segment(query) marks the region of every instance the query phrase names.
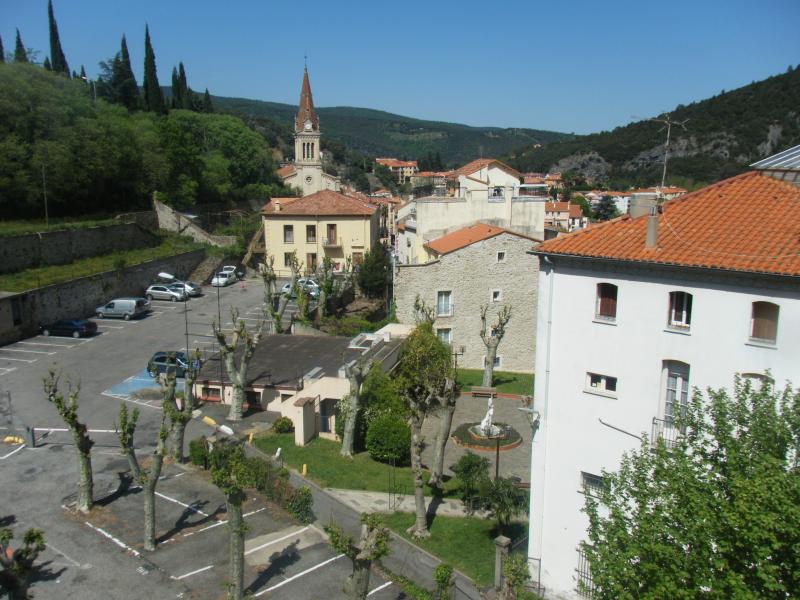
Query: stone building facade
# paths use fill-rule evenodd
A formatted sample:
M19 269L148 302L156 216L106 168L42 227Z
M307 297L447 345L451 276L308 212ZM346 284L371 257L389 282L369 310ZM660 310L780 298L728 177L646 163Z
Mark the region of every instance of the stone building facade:
M485 347L480 337L481 322L480 313L482 305L488 305L489 325L496 321L496 316L503 306L511 306L512 315L505 336L498 347L496 370L531 373L534 369L539 260L530 252L537 242L528 237L504 229L490 237L476 241L465 240L466 245L440 253L437 259L421 264L397 265L395 276L396 315L400 323L415 323L414 305L417 294L436 314L434 326L440 338L449 342L457 353L463 348L463 354L458 359L458 365L463 368L482 369L484 364Z

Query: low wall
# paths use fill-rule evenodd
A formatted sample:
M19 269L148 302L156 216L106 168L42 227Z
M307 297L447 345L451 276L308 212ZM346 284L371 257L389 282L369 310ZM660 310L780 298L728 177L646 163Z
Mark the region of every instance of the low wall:
M187 236L200 243L205 243L220 247L226 247L234 245L237 240L236 236L222 236L210 234L195 223L185 215L159 201L154 198L153 202L158 221L158 226L163 229Z
M0 273L12 273L21 271L32 267L67 264L79 259L122 251L157 246L160 242L159 237L135 223L119 223L121 224L91 227L83 229L66 229L6 237L0 237Z
M165 258L149 261L117 271L110 271L38 288L19 294L11 294L0 298L0 344L9 343L36 333L40 325L64 318L84 318L92 316L96 308L112 298L126 296L143 296L145 289L155 280L157 272L167 271L181 278L187 277L204 258L204 250L200 249ZM14 312L21 318L14 319Z
M125 222L134 222L147 229L152 230L158 230L158 218L155 210L149 211L141 211L128 213L124 213L116 215L115 219Z

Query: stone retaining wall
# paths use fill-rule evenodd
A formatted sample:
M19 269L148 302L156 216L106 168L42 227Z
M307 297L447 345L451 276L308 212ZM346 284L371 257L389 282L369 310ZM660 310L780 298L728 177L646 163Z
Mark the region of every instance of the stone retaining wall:
M160 228L175 232L190 237L194 240L200 243L205 243L220 247L228 247L234 245L237 240L236 236L223 236L210 234L185 215L155 199L153 201L158 220L158 224Z

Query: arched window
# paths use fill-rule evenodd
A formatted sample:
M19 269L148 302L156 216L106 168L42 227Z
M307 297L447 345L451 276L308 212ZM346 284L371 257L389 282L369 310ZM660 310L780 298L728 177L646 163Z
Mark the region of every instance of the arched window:
M672 328L688 330L691 326L692 298L692 294L680 291L670 292L669 299L669 305L668 326Z
M616 285L608 283L597 283L596 302L596 318L609 321L615 321L617 313L617 304L618 288Z
M774 303L763 301L752 302L750 337L752 340L766 342L775 344L777 337L777 331L779 312L779 306Z

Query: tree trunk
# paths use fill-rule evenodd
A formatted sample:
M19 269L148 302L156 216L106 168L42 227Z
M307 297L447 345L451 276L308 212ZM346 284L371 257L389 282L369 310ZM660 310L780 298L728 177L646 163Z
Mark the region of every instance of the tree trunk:
M179 463L184 462L184 451L183 453L184 444L185 430L187 423L183 418L177 418L173 424L171 446L171 455L174 460Z
M451 430L454 412L456 407L454 401L449 401L444 405L440 411L440 425L435 444L432 473L429 479L429 485L441 485L444 466L444 457L446 445L449 439Z
M171 423L171 456L175 461L180 463L184 462L184 446L185 430L187 425L191 418L194 407L193 387L197 376L193 377L187 377L181 408L177 413Z
M73 436L75 443L79 466L79 480L78 487L77 508L82 512L89 512L93 505L93 477L90 451L92 442L86 434L73 430Z
M486 349L486 354L485 361L482 384L483 387L492 387L494 365L497 353L498 343L488 343Z
M160 449L155 452L146 480L142 484L144 495L144 515L145 519L144 528L144 549L150 551L155 551L156 547L155 538L155 490L160 477L163 463L163 450Z
M422 424L422 417L413 412L409 419L409 423L411 430L411 463L414 487L415 505L415 511L416 517L415 524L408 530L414 538L421 538L430 536L427 526L427 515L424 494L421 451L422 453L422 436L421 432Z
M123 453L127 458L132 477L135 481L139 481L141 476L141 471L133 447L123 447Z
M230 531L229 554L229 575L230 579L228 595L229 600L242 600L243 596L244 541L245 529L242 512L242 503L244 495L239 489L227 494L227 505L228 527Z
M353 559L353 571L346 581L344 590L349 598L353 600L366 600L369 589L371 560L361 559Z
M245 397L244 385L246 380L247 366L247 362L242 356L242 363L239 369L236 368L235 361L235 356L233 352L229 352L225 357L226 368L232 385L232 396L231 405L227 419L231 421L238 421L242 419L243 413L243 405Z
M355 364L347 369L347 374L350 384L350 390L348 398L348 408L344 425L342 445L340 452L341 455L351 458L354 452L354 441L355 431L358 414L360 410L360 390L365 368L360 364Z

